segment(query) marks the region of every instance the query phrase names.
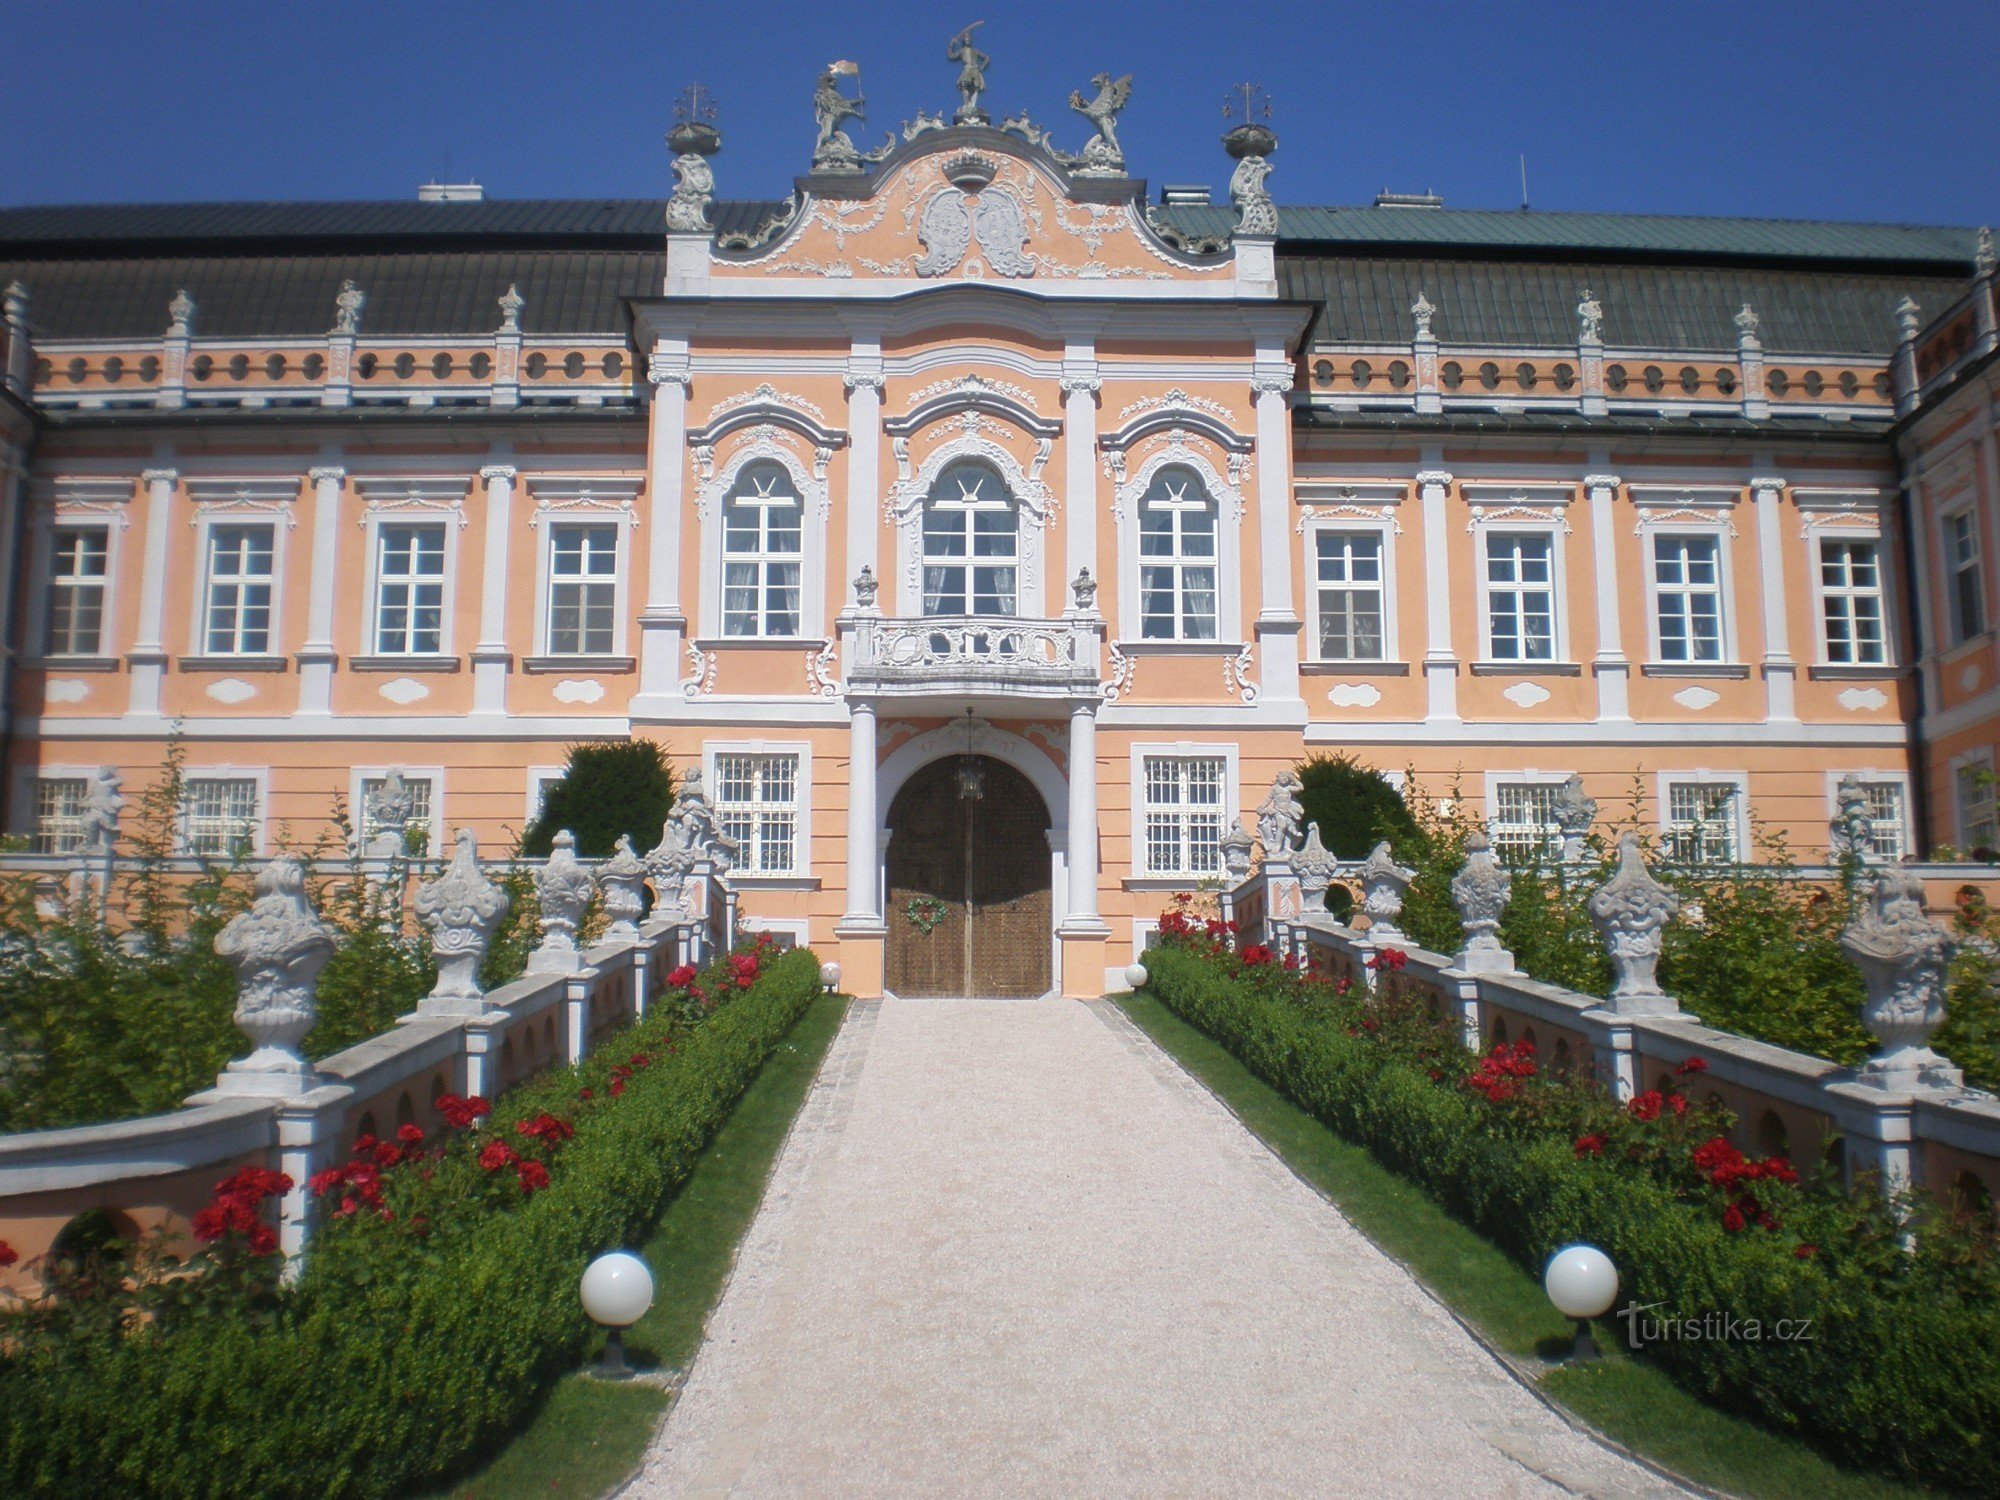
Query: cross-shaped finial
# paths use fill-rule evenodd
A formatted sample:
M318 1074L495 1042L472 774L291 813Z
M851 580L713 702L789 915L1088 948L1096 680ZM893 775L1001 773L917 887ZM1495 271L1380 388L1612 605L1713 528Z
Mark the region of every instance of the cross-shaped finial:
M716 116L716 101L707 88L697 82L687 86L677 98L673 109L676 121L692 123L713 121Z
M1223 111L1225 119L1246 125L1271 118L1271 105L1268 95L1261 85L1247 81L1233 86L1225 97Z

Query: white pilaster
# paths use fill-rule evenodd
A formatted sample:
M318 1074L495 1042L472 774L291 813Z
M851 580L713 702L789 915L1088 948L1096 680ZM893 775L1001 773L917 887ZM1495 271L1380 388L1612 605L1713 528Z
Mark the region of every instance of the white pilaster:
M877 723L874 705L856 700L851 706L847 846L847 905L842 928L877 928L881 925L878 885L880 863L876 788L877 766Z
M314 513L306 637L297 657L300 674L299 714L323 715L330 712L331 679L338 660L333 641L334 597L340 502L347 470L338 466L319 466L309 469L307 477L314 489Z
M1067 756L1069 835L1067 841L1068 904L1063 926L1066 931L1105 930L1098 909L1098 765L1095 736L1095 704L1084 702L1072 706Z
M513 658L506 639L508 567L512 504L517 471L512 465L498 464L483 466L479 474L486 488L485 535L480 607L480 636L471 653L474 676L473 713L498 715L506 712L506 680Z
M1420 494L1424 532L1427 643L1423 664L1427 693L1427 718L1433 721L1456 721L1458 717L1456 682L1459 664L1452 645L1452 621L1447 520L1447 496L1453 477L1449 471L1426 469L1414 475Z
M852 600L853 580L866 565L879 580L881 573L879 554L880 514L879 466L884 378L879 333L854 334L844 381L849 394L849 433L845 581L837 598Z
M1760 477L1751 480L1757 522L1760 585L1765 646L1762 666L1767 688L1767 720L1796 722L1795 683L1797 667L1789 648L1789 625L1780 511L1786 483L1782 478Z
M161 686L167 660L164 644L164 624L168 542L172 504L179 477L176 469L158 468L143 471L141 477L147 487L148 503L138 625L134 647L127 657L132 672L129 712L136 715L156 715L160 711Z
M1622 647L1617 567L1615 503L1620 477L1614 474L1596 473L1583 478L1590 502L1593 544L1594 582L1598 643L1593 665L1598 691L1598 719L1628 722L1630 662Z
M686 406L690 373L686 344L655 347L647 371L652 390L649 467L651 503L647 601L639 620L641 633L641 693L663 699L677 690L682 637L686 623L680 607L680 572L686 462Z
M1256 411L1255 456L1260 552L1260 607L1254 632L1258 649L1260 701L1300 702L1299 669L1300 637L1304 624L1294 609L1290 474L1291 441L1288 397L1294 383L1290 364L1279 350L1260 349L1252 382Z
M1096 577L1098 548L1096 489L1096 462L1098 394L1101 383L1093 344L1071 345L1066 349L1062 382L1065 422L1065 564L1061 582L1066 584L1087 567Z

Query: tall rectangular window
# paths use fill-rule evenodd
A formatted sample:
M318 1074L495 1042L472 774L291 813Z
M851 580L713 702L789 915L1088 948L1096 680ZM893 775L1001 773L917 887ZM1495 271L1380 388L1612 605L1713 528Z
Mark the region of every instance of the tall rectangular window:
M1489 533L1486 539L1486 567L1491 655L1495 661L1553 661L1555 649L1555 600L1553 570L1553 539L1548 533Z
M1214 640L1217 634L1218 514L1196 474L1182 466L1161 469L1141 501L1139 519L1141 634L1147 640Z
M1382 661L1385 651L1384 613L1383 542L1379 532L1318 532L1315 539L1317 606L1321 658L1344 661Z
M83 836L81 819L88 790L86 778L39 778L35 784L35 829L33 837L33 852L40 854L59 854L71 852L81 845Z
M431 778L404 776L404 786L410 798L409 816L404 824L407 848L409 830L417 830L427 843L432 826L433 788ZM385 783L386 777L367 777L362 779L356 819L360 839L364 847L384 831L384 825L376 815L376 796Z
M716 789L714 803L722 833L738 842L737 870L753 874L798 874L799 756L792 754L722 753L715 757Z
M1967 852L2000 846L2000 825L1996 825L1995 775L1990 764L1976 762L1959 766L1955 772L1959 844Z
M376 652L387 655L433 655L442 652L445 572L445 527L431 524L385 524L378 530L377 563Z
M730 637L795 637L800 631L804 504L788 472L778 462L760 461L746 466L723 510L723 633Z
M204 652L210 655L262 655L269 651L273 588L274 532L270 525L217 524L208 532L208 546Z
M1722 661L1722 594L1718 558L1720 546L1716 537L1661 534L1654 536L1654 579L1661 662L1675 663L1709 663Z
M1669 859L1686 864L1728 864L1740 861L1738 833L1739 789L1735 784L1698 781L1671 781L1667 788L1668 803L1665 834L1665 851Z
M1830 664L1881 665L1887 662L1883 591L1878 543L1872 540L1858 541L1823 539L1820 546L1821 597L1826 659Z
M615 648L616 582L618 527L614 524L566 524L553 527L551 537L551 575L549 595L548 648L550 655L610 655Z
M1224 830L1226 761L1220 756L1148 756L1144 757L1143 818L1146 874L1200 878L1221 873L1220 841Z
M1559 853L1562 846L1561 832L1554 816L1554 804L1561 790L1560 784L1540 782L1500 782L1495 785L1493 806L1489 813L1489 837L1502 858L1527 862L1544 853Z
M101 652L108 566L108 534L103 527L56 527L52 539L46 630L46 653L53 656L91 656Z
M254 847L258 824L258 785L252 778L191 778L185 783L184 840L187 853L211 857L232 857L250 853Z
M1985 607L1981 574L1981 558L1976 516L1969 510L1945 518L1944 523L1948 599L1952 629L1952 643L1957 644L1980 634L1985 628Z
M1904 783L1898 780L1864 781L1861 786L1866 795L1870 821L1870 857L1887 861L1901 860L1909 851Z

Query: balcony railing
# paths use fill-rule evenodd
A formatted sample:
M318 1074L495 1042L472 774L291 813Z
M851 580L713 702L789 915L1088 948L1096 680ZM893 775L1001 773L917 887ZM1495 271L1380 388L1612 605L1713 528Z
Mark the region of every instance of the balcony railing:
M851 633L848 679L851 690L908 695L973 692L1036 697L1094 695L1100 688L1098 649L1102 624L1094 615L1040 620L993 616L944 616L899 619L860 614L844 624Z

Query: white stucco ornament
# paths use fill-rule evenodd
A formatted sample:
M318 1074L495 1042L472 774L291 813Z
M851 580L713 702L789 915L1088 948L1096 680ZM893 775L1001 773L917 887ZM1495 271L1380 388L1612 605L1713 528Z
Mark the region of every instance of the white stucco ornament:
M1548 700L1551 695L1549 691L1536 683L1528 682L1518 682L1503 690L1502 696L1520 708L1532 708Z
M558 681L551 694L557 701L565 703L593 703L605 697L605 689L601 683L593 679L567 678Z
M1393 857L1390 843L1385 840L1377 844L1361 867L1360 878L1363 889L1362 911L1370 919L1369 936L1376 941L1399 941L1405 937L1397 924L1404 906L1405 892L1415 877L1415 870L1398 864Z
M562 829L554 837L551 853L535 877L543 938L527 960L528 973L573 973L583 967L575 936L596 885L592 874L576 859L574 834Z
M713 808L706 797L700 767L691 767L683 776L658 844L644 858L657 901L664 905L682 905L683 882L699 865L708 864L719 874L729 873L740 850L736 841L722 832Z
M316 987L318 976L336 949L333 934L318 918L307 899L303 866L295 858L281 857L269 862L256 878L253 904L223 927L214 940L215 952L235 969L239 986L233 1020L254 1047L249 1057L231 1062L218 1080L218 1092L281 1097L301 1093L312 1086L313 1071L298 1049L316 1022Z
M1851 712L1876 710L1886 706L1889 701L1887 695L1878 688L1847 688L1839 694L1837 700L1842 707Z
M225 677L207 685L205 692L212 700L229 705L238 704L256 696L257 690L254 685L237 678Z
M50 702L66 704L80 702L89 696L89 684L83 680L71 678L57 678L49 681L44 694Z
M477 855L476 838L470 829L458 829L453 857L443 875L418 887L414 905L418 918L430 930L438 974L432 993L419 1003L420 1014L478 1014L484 1011L484 993L477 976L493 935L510 906L509 896L486 877Z
M1340 683L1330 688L1327 694L1328 701L1337 707L1372 707L1381 700L1381 691L1372 684L1358 684Z
M1255 840L1239 819L1232 823L1229 830L1220 841L1219 847L1225 869L1230 876L1239 880L1249 875L1254 867Z
M429 696L430 690L426 685L410 677L397 677L381 685L377 690L382 697L393 703L406 706Z
M1457 968L1468 973L1513 972L1513 955L1501 945L1496 932L1511 891L1511 876L1492 851L1486 834L1476 831L1468 841L1466 863L1451 883L1451 894L1467 941L1453 960Z
M1686 708L1697 711L1703 710L1720 701L1720 695L1712 690L1702 686L1691 686L1681 690L1673 695L1673 701Z
M1841 948L1861 972L1868 991L1861 1018L1880 1045L1880 1051L1857 1071L1858 1080L1898 1091L1962 1086L1962 1072L1928 1046L1929 1038L1946 1020L1945 987L1950 960L1957 946L1946 929L1925 914L1923 881L1913 872L1889 866L1877 878L1872 896L1842 933Z
M644 910L644 889L647 873L646 865L635 853L628 834L620 834L616 842L613 856L598 869L598 882L602 892L604 909L609 921L604 937L609 941L636 941L639 935L638 921Z
M1680 910L1679 896L1655 880L1648 871L1637 835L1627 832L1619 839L1616 869L1610 879L1590 897L1587 908L1611 959L1615 977L1609 1000L1611 1009L1620 1014L1661 1014L1678 1010L1676 1003L1660 989L1656 975L1665 924Z

